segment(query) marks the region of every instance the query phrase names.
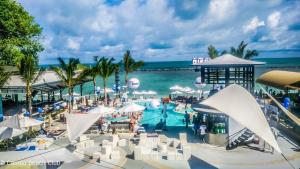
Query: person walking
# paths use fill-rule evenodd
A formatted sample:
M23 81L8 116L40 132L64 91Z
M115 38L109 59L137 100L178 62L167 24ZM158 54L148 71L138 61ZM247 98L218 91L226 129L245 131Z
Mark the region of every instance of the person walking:
M188 128L188 124L190 123L190 116L187 111L185 111L185 115L184 116L185 120L186 128Z
M200 127L200 138L203 143L205 143L206 127L207 129L206 125L202 124Z

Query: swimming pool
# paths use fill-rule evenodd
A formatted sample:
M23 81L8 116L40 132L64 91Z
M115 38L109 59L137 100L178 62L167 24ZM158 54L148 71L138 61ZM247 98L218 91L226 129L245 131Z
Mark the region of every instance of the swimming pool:
M163 110L163 106L162 103L158 109L149 109L149 108L144 111L143 116L140 122L142 124L148 124L148 125L153 127L154 126L161 121L159 120L162 119L163 119L162 108ZM184 114L176 112L174 110L176 106L176 105L172 103L168 103L170 104L167 104L167 115L168 113L167 122L167 126L184 126L185 124L184 122L183 124ZM139 102L138 104L145 106L150 104L150 102ZM190 111L189 109L188 111Z

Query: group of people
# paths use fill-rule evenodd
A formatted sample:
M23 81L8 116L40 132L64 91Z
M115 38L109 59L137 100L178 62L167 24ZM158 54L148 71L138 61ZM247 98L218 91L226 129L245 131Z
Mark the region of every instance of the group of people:
M199 135L202 142L205 142L205 139L207 127L203 121L201 119L199 115L200 114L196 115L194 114L192 117L192 121L193 125L194 135ZM188 128L189 123L190 125L191 119L190 114L186 111L185 110L184 120L186 128Z

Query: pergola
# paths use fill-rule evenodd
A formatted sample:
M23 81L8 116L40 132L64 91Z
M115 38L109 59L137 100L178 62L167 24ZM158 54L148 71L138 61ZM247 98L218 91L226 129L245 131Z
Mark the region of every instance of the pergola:
M54 90L55 91L60 91L60 98L62 98L62 90L66 88L66 86L62 83L61 79L57 76L55 72L51 71L44 71L37 80L32 86L33 90L33 92L40 92L42 95L43 93L48 94L48 99L50 99L50 94L52 94L54 98ZM20 75L12 75L1 89L1 93L18 94L22 93L26 93L25 90L26 85L25 84ZM87 82L91 81L91 79L86 79L77 83L76 85L80 85L80 93L82 96L82 85Z
M244 87L249 90L251 90L254 88L254 84L255 80L254 79L255 65L262 65L266 63L262 62L258 62L244 59L236 57L230 54L225 54L209 61L201 63L193 64L194 67L195 65L195 71L200 71L201 73L201 77L202 83L211 84L218 84L227 86L231 84L238 84Z

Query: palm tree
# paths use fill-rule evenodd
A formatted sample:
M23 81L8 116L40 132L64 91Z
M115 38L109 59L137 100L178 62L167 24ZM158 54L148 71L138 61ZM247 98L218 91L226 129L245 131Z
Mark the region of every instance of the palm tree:
M214 58L218 57L218 52L214 46L210 45L208 47L208 54L210 58L210 59L214 59Z
M31 117L32 113L32 85L35 83L42 72L38 67L37 61L35 57L31 55L29 55L21 58L20 62L17 64L18 70L19 68L19 73L22 79L25 83L26 87L26 98L27 108L30 114Z
M132 57L129 50L127 50L124 55L123 60L125 75L125 82L127 86L128 78L128 74L132 72L137 70L139 68L144 65L144 62L142 61L138 61L136 62Z
M121 63L120 61L118 64L115 64L115 73L114 71L115 75L115 90L118 95L119 98L120 96L120 89L119 91L120 83L120 75L119 77Z
M115 64L113 63L114 59L115 58L110 58L110 59L103 57L98 61L99 63L99 74L103 81L104 93L104 101L107 106L107 99L106 86L107 80L115 71Z
M242 40L240 44L239 44L237 48L231 47L230 49L230 53L235 56L245 59L250 59L254 56L258 56L258 52L255 50L247 50L245 54L245 52L246 46L247 48L248 43L246 43L243 41Z
M0 68L0 88L3 86L10 76L11 74L11 72L5 72L1 66Z
M94 61L96 62L92 65L88 67L84 67L83 70L83 74L92 78L93 86L93 91L95 95L95 99L97 98L96 93L96 77L98 76L99 72L99 61L98 56L94 56Z
M70 58L68 63L64 63L66 62L61 58L58 58L59 64L61 66L57 67L52 67L52 68L56 74L57 74L64 84L64 85L68 87L69 101L68 109L69 113L71 112L71 108L73 100L73 89L77 82L81 81L85 76L84 75L82 72L78 74L80 63L79 59L71 58Z
M11 72L5 72L1 66L0 67L0 88L3 87L3 86L5 83L9 78L11 74ZM0 91L0 106L3 105L2 104L2 100L1 89ZM0 107L1 109L0 112L1 110L0 114L1 112L2 114L2 107Z

